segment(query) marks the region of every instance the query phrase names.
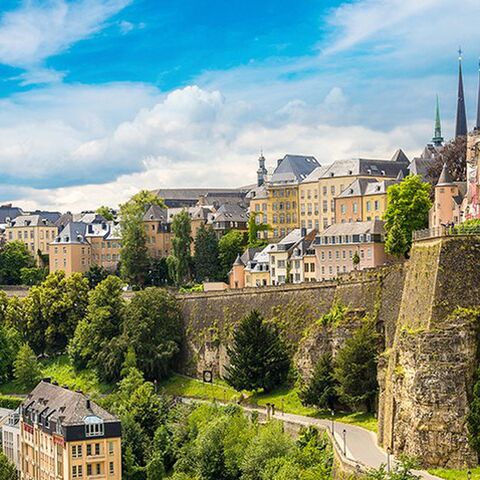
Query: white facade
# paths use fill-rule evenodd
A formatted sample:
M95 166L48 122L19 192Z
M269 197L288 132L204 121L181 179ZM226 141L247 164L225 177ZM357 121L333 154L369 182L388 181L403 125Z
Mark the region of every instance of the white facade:
M9 416L7 421L2 425L2 449L7 458L13 463L18 471L20 471L20 461L19 457L20 439L19 416L18 412L14 412Z

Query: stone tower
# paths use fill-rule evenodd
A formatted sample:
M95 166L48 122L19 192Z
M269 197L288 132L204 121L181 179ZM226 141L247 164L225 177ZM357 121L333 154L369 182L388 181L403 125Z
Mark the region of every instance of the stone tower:
M265 165L266 160L262 152L258 160L259 166L258 170L257 171L257 184L260 188L265 182L267 174L268 173L266 168Z

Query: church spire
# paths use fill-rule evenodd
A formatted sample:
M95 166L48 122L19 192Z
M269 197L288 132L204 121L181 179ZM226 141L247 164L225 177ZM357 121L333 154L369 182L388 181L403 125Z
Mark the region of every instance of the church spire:
M441 124L440 114L439 103L438 94L436 97L436 108L435 121L434 136L432 139L433 144L438 147L442 146L444 141L444 138L442 137Z
M455 138L467 135L467 128L466 111L465 104L463 83L462 66L462 51L460 47L459 52L459 66L458 87L457 108L456 119Z
M480 130L480 58L479 60L479 82L478 89L477 108L477 112L476 127L475 125L476 130Z

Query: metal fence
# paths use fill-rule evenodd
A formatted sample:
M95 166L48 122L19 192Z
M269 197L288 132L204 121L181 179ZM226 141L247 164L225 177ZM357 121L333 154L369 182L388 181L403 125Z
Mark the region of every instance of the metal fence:
M461 236L476 235L480 236L480 226L476 225L467 225L457 224L459 225L450 226L448 227L444 226L426 229L421 230L413 232L413 241L418 241L435 238Z

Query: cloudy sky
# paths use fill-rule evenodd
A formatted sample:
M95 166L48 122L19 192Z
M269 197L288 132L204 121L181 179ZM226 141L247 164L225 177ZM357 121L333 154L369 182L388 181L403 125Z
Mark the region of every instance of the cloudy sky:
M439 94L445 138L452 137L456 98L457 48L463 47L467 105L470 125L474 117L480 49L478 22L480 7L479 0L360 0L344 2L332 0L141 0L2 0L0 8L0 202L12 201L25 208L55 208L75 211L105 204L114 206L141 188L201 186L238 186L254 182L260 148L271 165L287 152L314 155L323 165L340 158L359 156L390 158L396 148L402 147L409 156L416 155L432 136L435 95Z

